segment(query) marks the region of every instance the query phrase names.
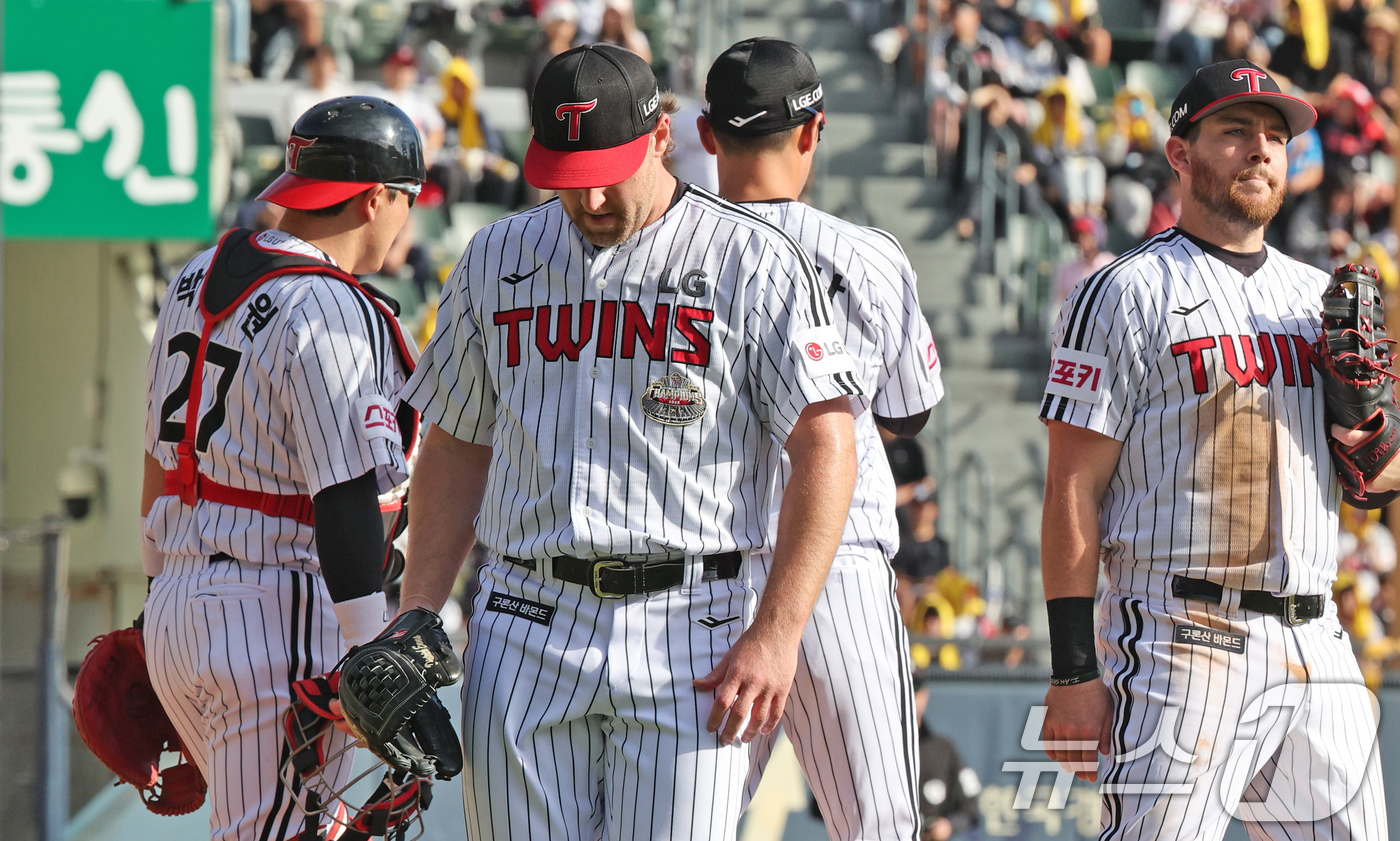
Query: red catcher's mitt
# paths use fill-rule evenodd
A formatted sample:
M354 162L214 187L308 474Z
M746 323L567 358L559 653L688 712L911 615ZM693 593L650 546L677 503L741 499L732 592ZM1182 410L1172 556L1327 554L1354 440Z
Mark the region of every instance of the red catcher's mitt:
M121 780L138 788L149 811L164 816L185 815L199 808L205 800L207 784L196 766L192 765L176 731L155 693L148 674L141 629L129 628L98 636L83 662L75 680L73 710L78 732L91 751ZM183 761L162 771L160 762L162 751L180 751Z

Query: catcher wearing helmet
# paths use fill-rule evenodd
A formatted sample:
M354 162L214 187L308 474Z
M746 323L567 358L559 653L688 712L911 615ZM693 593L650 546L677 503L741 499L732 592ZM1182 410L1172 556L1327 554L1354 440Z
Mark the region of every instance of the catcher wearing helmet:
M145 608L144 646L151 685L191 762L207 782L212 806L210 836L218 841L282 839L324 830L319 810L305 815L305 779L283 780L279 770L293 746L286 743L286 722L298 682L330 672L351 647L371 641L387 624L384 580L387 538L379 496L406 481L418 415L394 398L413 367L414 354L396 319L396 305L354 277L378 270L426 178L421 139L406 113L383 99L356 96L323 101L298 118L287 144L286 171L259 196L286 209L279 228L258 233L236 228L185 267L165 295L148 366L143 562L152 582ZM321 775L340 784L349 778L352 736L330 727L319 740L329 758ZM368 821L365 827L388 832L387 823Z

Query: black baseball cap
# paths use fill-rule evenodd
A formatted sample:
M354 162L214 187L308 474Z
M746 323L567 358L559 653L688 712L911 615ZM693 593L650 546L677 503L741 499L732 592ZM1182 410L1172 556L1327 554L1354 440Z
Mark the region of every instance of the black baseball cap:
M1306 101L1283 93L1276 82L1263 70L1247 60L1237 59L1213 64L1198 69L1174 100L1168 125L1173 136L1182 136L1199 120L1224 108L1243 103L1258 102L1274 107L1284 118L1292 137L1302 134L1315 124L1317 117L1315 109Z
M650 137L661 114L659 86L648 63L635 53L610 44L588 44L559 54L544 67L534 89L531 112L533 136L527 150L523 172L527 181L537 188L554 190L604 187L623 182L637 172L646 156Z
M823 88L810 55L798 45L778 38L758 37L738 42L726 50L715 60L707 74L704 112L711 124L726 132L748 136L766 135L803 125L823 113Z

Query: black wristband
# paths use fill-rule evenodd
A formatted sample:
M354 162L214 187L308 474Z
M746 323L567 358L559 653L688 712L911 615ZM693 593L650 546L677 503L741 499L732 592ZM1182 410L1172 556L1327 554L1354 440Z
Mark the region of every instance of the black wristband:
M1052 677L1049 683L1053 686L1071 686L1096 680L1100 677L1100 672L1097 667L1092 670L1076 675L1068 677Z
M1046 604L1051 653L1052 680L1066 680L1078 678L1091 673L1097 676L1098 670L1094 634L1094 597L1063 597L1049 600Z

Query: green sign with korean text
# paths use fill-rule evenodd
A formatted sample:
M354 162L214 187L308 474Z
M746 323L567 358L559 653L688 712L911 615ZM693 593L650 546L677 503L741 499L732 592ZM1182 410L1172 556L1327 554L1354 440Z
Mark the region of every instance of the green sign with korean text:
M210 187L214 95L214 9L212 0L4 0L4 65L0 80L0 201L3 205L3 233L10 238L147 239L205 239L213 234L214 216Z

